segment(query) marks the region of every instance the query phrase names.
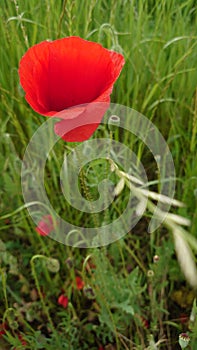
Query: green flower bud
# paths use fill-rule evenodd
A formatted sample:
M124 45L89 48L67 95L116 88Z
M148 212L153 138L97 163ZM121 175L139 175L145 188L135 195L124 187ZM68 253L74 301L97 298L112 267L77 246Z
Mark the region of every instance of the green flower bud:
M53 273L57 273L58 272L60 268L60 264L58 260L53 258L48 258L46 261L46 266L49 271Z
M9 321L9 327L13 330L17 330L19 326L18 322L16 321Z

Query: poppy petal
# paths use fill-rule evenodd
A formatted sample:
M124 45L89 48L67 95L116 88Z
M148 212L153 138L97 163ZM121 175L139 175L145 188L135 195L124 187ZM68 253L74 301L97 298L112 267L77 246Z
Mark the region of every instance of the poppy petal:
M35 229L37 233L38 233L42 236L46 236L51 232L54 230L53 221L52 217L50 216L52 215L47 215L43 217L42 220L39 221L38 225Z
M67 308L68 304L68 297L63 294L61 294L58 299L58 304L64 307L65 308Z
M25 97L27 101L36 112L46 116L55 116L61 119L75 119L81 116L85 119L85 114L73 109L70 115L71 107L87 104L94 102L109 102L110 96L115 82L119 75L124 63L124 59L121 54L105 49L98 43L87 41L78 37L68 37L50 42L46 41L42 42L31 47L21 59L19 67L20 82L26 94ZM84 140L90 137L101 121L102 117L100 115L98 123L92 115L91 121L94 125L90 127L87 122L79 129L75 124L76 140L74 137L74 131L72 131L69 137L63 139L72 139L72 141ZM60 124L56 128L58 134L60 134ZM65 123L61 123L61 127L65 127ZM69 110L68 114L65 109ZM84 131L87 127L87 132ZM82 136L78 137L79 133Z
M88 139L92 135L99 125L105 113L109 106L109 102L107 103L101 103L91 103L82 108L79 108L78 111L82 110L84 111L74 118L70 119L65 119L55 124L54 129L56 134L58 135L64 140L68 142L81 142ZM69 110L65 110L66 114L68 114ZM64 112L62 110L62 115Z
M80 290L82 290L85 284L83 280L80 278L82 277L76 276L75 280L77 289Z
M47 87L49 82L48 79L48 73L49 51L49 42L45 41L38 44L30 48L22 58L20 62L19 69L20 82L23 88L26 93L25 98L26 100L35 111L42 115L46 115L48 112L48 102Z

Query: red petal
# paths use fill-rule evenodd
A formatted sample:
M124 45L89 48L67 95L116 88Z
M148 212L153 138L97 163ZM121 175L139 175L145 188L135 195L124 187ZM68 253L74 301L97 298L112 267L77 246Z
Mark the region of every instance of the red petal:
M0 323L0 339L1 337L1 336L5 334L6 332L7 329L8 331L8 327L6 323L2 323L1 325Z
M76 285L78 290L84 289L83 288L85 284L84 281L78 276L76 276Z
M68 306L68 297L62 294L63 295L60 295L58 299L58 303L65 308Z
M38 226L34 229L42 236L47 236L50 232L54 230L53 221L52 217L50 216L52 215L47 215L42 218L42 219L38 224Z
M124 64L124 59L121 54L105 49L99 44L87 41L77 37L67 37L67 38L56 40L52 42L45 41L30 48L22 58L20 62L19 70L20 80L22 86L26 93L25 98L35 111L46 116L53 116L58 113L58 117L65 119L70 119L75 117L66 114L65 110L71 107L92 102L104 102L109 101L113 86ZM87 128L87 134L84 126L74 132L80 135L75 141L78 139L83 140L90 137L96 128L98 123L94 118L90 121L96 125ZM71 134L66 136L65 140L73 140L74 135L71 131ZM78 113L74 112L78 117Z
M19 332L18 337L18 338L23 346L26 346L27 344L26 340L25 340L21 334Z
M88 139L92 135L99 125L106 111L109 106L109 103L104 103L94 102L78 109L77 107L75 108L79 111L84 111L81 113L79 112L79 115L77 117L77 112L75 118L62 120L54 125L55 133L61 137L64 140L68 142L80 142ZM69 109L65 111L68 119L69 114ZM72 117L74 108L70 109ZM63 119L64 111L62 111L62 119Z
M49 112L48 105L48 98L47 89L49 81L48 80L48 74L49 52L49 42L45 41L38 44L30 48L25 54L22 58L20 62L19 69L20 82L22 86L26 93L25 97L27 101L35 111L45 116Z
M108 91L108 97L112 90L112 85L115 81L120 73L124 61L123 56L105 49L99 44L87 41L77 37L71 37L55 41L51 43L50 52L50 67L49 74L51 83L49 89L50 109L58 111L77 105L93 101L103 94L105 97L105 92Z

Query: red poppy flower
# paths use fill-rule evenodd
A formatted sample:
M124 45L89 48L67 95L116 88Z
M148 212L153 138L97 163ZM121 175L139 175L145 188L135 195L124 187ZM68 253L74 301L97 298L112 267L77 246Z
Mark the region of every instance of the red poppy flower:
M7 329L8 329L8 327L6 323L2 323L1 325L0 323L0 339L1 337L1 336L5 334Z
M34 229L42 236L46 236L51 232L54 230L53 221L52 217L50 216L52 215L45 215L47 216L43 216L42 220L38 223L38 226Z
M21 334L18 334L18 338L23 346L27 345L27 342L26 341Z
M68 304L68 297L63 294L61 294L58 299L58 304L64 307L65 308L67 308Z
M106 49L97 43L84 40L78 37L68 37L50 42L45 41L35 45L28 50L22 58L20 62L19 69L20 82L26 94L25 96L26 100L36 112L45 116L54 116L63 120L55 125L55 132L67 141L83 141L89 138L97 128L106 110L114 84L118 77L124 64L124 57L120 54ZM105 102L103 106L96 103ZM81 107L75 107L80 105L84 105ZM89 107L93 103L94 106Z
M83 280L78 276L77 275L75 279L76 283L76 286L78 290L84 289L83 288L85 284Z
M147 319L142 316L141 319L143 325L147 330L149 327L149 323Z
M141 323L144 327L148 329L149 328L149 324L148 320L144 317L140 315L136 314L135 313L136 318L138 318L141 322Z
M183 314L181 314L179 319L182 324L188 323L187 322L189 318L187 315L182 313Z
M23 348L24 347L28 344L27 343L26 341L23 337L22 334L19 333L17 336ZM14 348L14 350L17 350L17 348Z

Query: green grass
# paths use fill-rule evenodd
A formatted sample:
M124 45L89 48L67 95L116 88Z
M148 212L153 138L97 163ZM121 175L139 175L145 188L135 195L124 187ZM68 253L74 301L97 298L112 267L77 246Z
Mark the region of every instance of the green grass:
M19 84L18 69L19 61L28 48L41 41L74 35L100 43L105 47L120 52L124 55L126 63L114 88L111 101L133 108L149 118L158 128L168 143L176 169L176 198L186 204L183 208L173 209L173 213L192 219L187 238L196 253L196 241L191 240L197 236L197 93L196 87L197 27L195 1L167 0L156 1L102 0L77 1L45 0L41 1L1 0L0 89L1 93L0 108L0 163L1 167L0 188L0 228L1 232L0 251L0 299L0 323L7 323L6 334L0 338L0 349L89 349L96 350L102 345L105 350L122 349L180 349L177 338L181 332L188 332L192 340L188 348L195 350L197 345L197 326L195 300L196 293L185 279L176 258L171 227L164 225L151 234L146 231L152 214L148 211L133 230L120 240L106 247L95 249L72 248L36 234L34 223L29 215L22 196L20 180L21 163L28 143L36 130L46 119L33 112L25 101L23 92ZM104 215L88 215L70 208L62 196L58 178L63 159L62 149L67 153L72 145L60 141L54 148L46 164L45 183L47 193L53 206L62 217L78 226L90 226L97 221L101 224L123 211L128 198L129 188L124 188L116 202ZM115 136L132 149L143 164L150 181L158 180L158 173L149 151L142 142L132 135L119 132ZM101 164L95 163L84 168L85 177L88 173L89 195L93 198L98 198L97 185L109 173L108 162L103 160ZM66 309L57 304L58 297L64 290L70 300ZM75 275L81 276L85 284L85 290L76 290ZM108 135L106 128L100 127L93 137ZM53 272L50 259L57 259L61 267ZM111 179L117 183L120 178L114 173ZM156 264L152 261L156 254L160 259ZM26 345L22 345L19 334L25 339ZM182 313L186 316L186 322L181 322ZM190 319L191 311L195 320ZM154 190L159 191L156 183Z

